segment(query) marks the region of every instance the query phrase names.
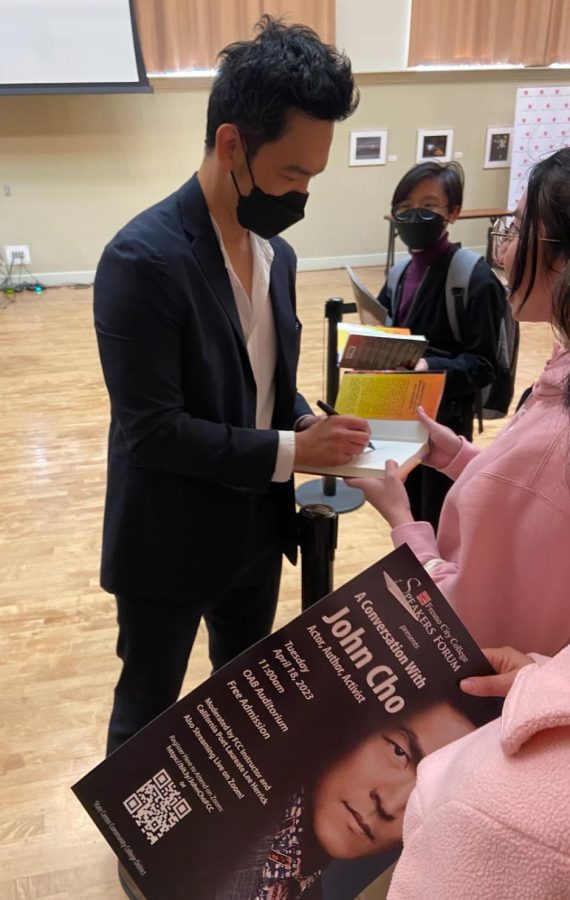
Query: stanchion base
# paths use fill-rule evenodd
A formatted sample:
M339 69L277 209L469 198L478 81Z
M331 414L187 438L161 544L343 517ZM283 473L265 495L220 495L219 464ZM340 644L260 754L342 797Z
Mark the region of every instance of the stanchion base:
M364 493L359 489L349 487L340 479L336 479L336 492L332 495L326 495L323 491L323 479L319 478L305 483L299 486L296 491L296 503L301 506L318 503L328 505L338 513L343 513L355 510L362 506L365 500Z

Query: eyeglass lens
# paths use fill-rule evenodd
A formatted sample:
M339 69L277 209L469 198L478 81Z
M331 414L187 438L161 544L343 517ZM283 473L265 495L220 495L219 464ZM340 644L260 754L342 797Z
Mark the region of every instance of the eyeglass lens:
M393 215L396 220L403 222L409 221L414 218L417 221L430 221L439 214L436 209L422 208L401 207L393 210Z

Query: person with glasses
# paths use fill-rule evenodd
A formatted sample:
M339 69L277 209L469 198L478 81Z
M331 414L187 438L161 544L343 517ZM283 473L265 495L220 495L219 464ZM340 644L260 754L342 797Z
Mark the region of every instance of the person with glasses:
M506 247L514 238L518 237L519 231L515 215L505 215L496 219L494 223L494 229L491 233L493 239L492 248L492 253L495 260L501 258ZM518 400L515 411L519 410L529 396L532 390L532 384L524 389Z
M476 262L468 280L465 315L459 323L461 336L460 343L454 336L447 312L446 285L452 260L461 245L450 241L448 230L460 213L463 200L464 175L461 166L455 162L445 164L429 161L415 166L406 173L397 185L392 198L392 213L399 236L410 250L410 261L395 283L389 278L379 294L379 302L388 309L393 324L427 336L429 343L426 353L415 369L445 371L446 377L445 390L437 420L470 441L473 434L473 408L477 391L490 384L497 374L497 350L501 317L505 307L504 288L483 258ZM437 527L443 500L452 483L446 475L420 465L407 477L406 486L413 516Z
M395 547L407 542L481 646L511 645L526 653L532 651L552 656L570 641L570 613L568 604L570 504L570 147L536 164L530 174L526 195L519 203L512 221L498 224L494 236L496 258L508 278L510 309L518 322L550 322L560 340L527 400L490 446L481 450L420 411L419 417L429 430L429 452L424 462L455 480L444 504L437 533L427 522L415 521L395 462L388 463L384 480L357 479L350 482L366 491L367 498L390 524Z

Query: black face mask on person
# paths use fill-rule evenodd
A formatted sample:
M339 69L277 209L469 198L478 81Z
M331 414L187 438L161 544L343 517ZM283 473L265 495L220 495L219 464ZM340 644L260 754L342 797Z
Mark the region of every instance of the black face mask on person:
M398 235L410 250L422 250L426 249L436 242L443 233L447 224L443 216L433 210L419 207L420 208L411 208L393 213Z
M296 191L290 191L282 195L275 195L266 193L255 184L246 148L240 134L247 164L253 186L251 193L243 196L240 191L233 170L231 175L239 197L237 209L237 216L239 224L244 228L252 231L264 239L273 237L304 218L304 210L309 194Z

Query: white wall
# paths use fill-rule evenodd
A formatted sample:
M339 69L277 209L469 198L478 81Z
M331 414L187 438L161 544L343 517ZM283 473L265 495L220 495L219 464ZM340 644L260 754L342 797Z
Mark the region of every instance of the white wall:
M336 0L337 45L346 52L351 59L355 73L400 71L406 69L411 11L411 0Z
M128 219L181 185L201 163L210 79L157 80L155 95L0 96L0 244L30 244L33 271L50 283L89 281L105 243ZM314 182L305 220L287 233L304 268L326 268L346 263L376 265L383 261L388 227L384 219L395 184L414 161L417 128L454 128L454 149L461 152L466 174L465 209L506 205L509 169L482 169L486 126L513 124L516 89L521 84L568 83L568 70L527 70L429 73L405 70L409 0L338 0L338 42L352 57L361 92L361 104L353 117L337 126L327 171ZM348 167L349 131L388 128L388 162L386 166ZM487 222L457 223L452 236L470 246L483 247ZM375 66L389 71L365 75L364 70Z

